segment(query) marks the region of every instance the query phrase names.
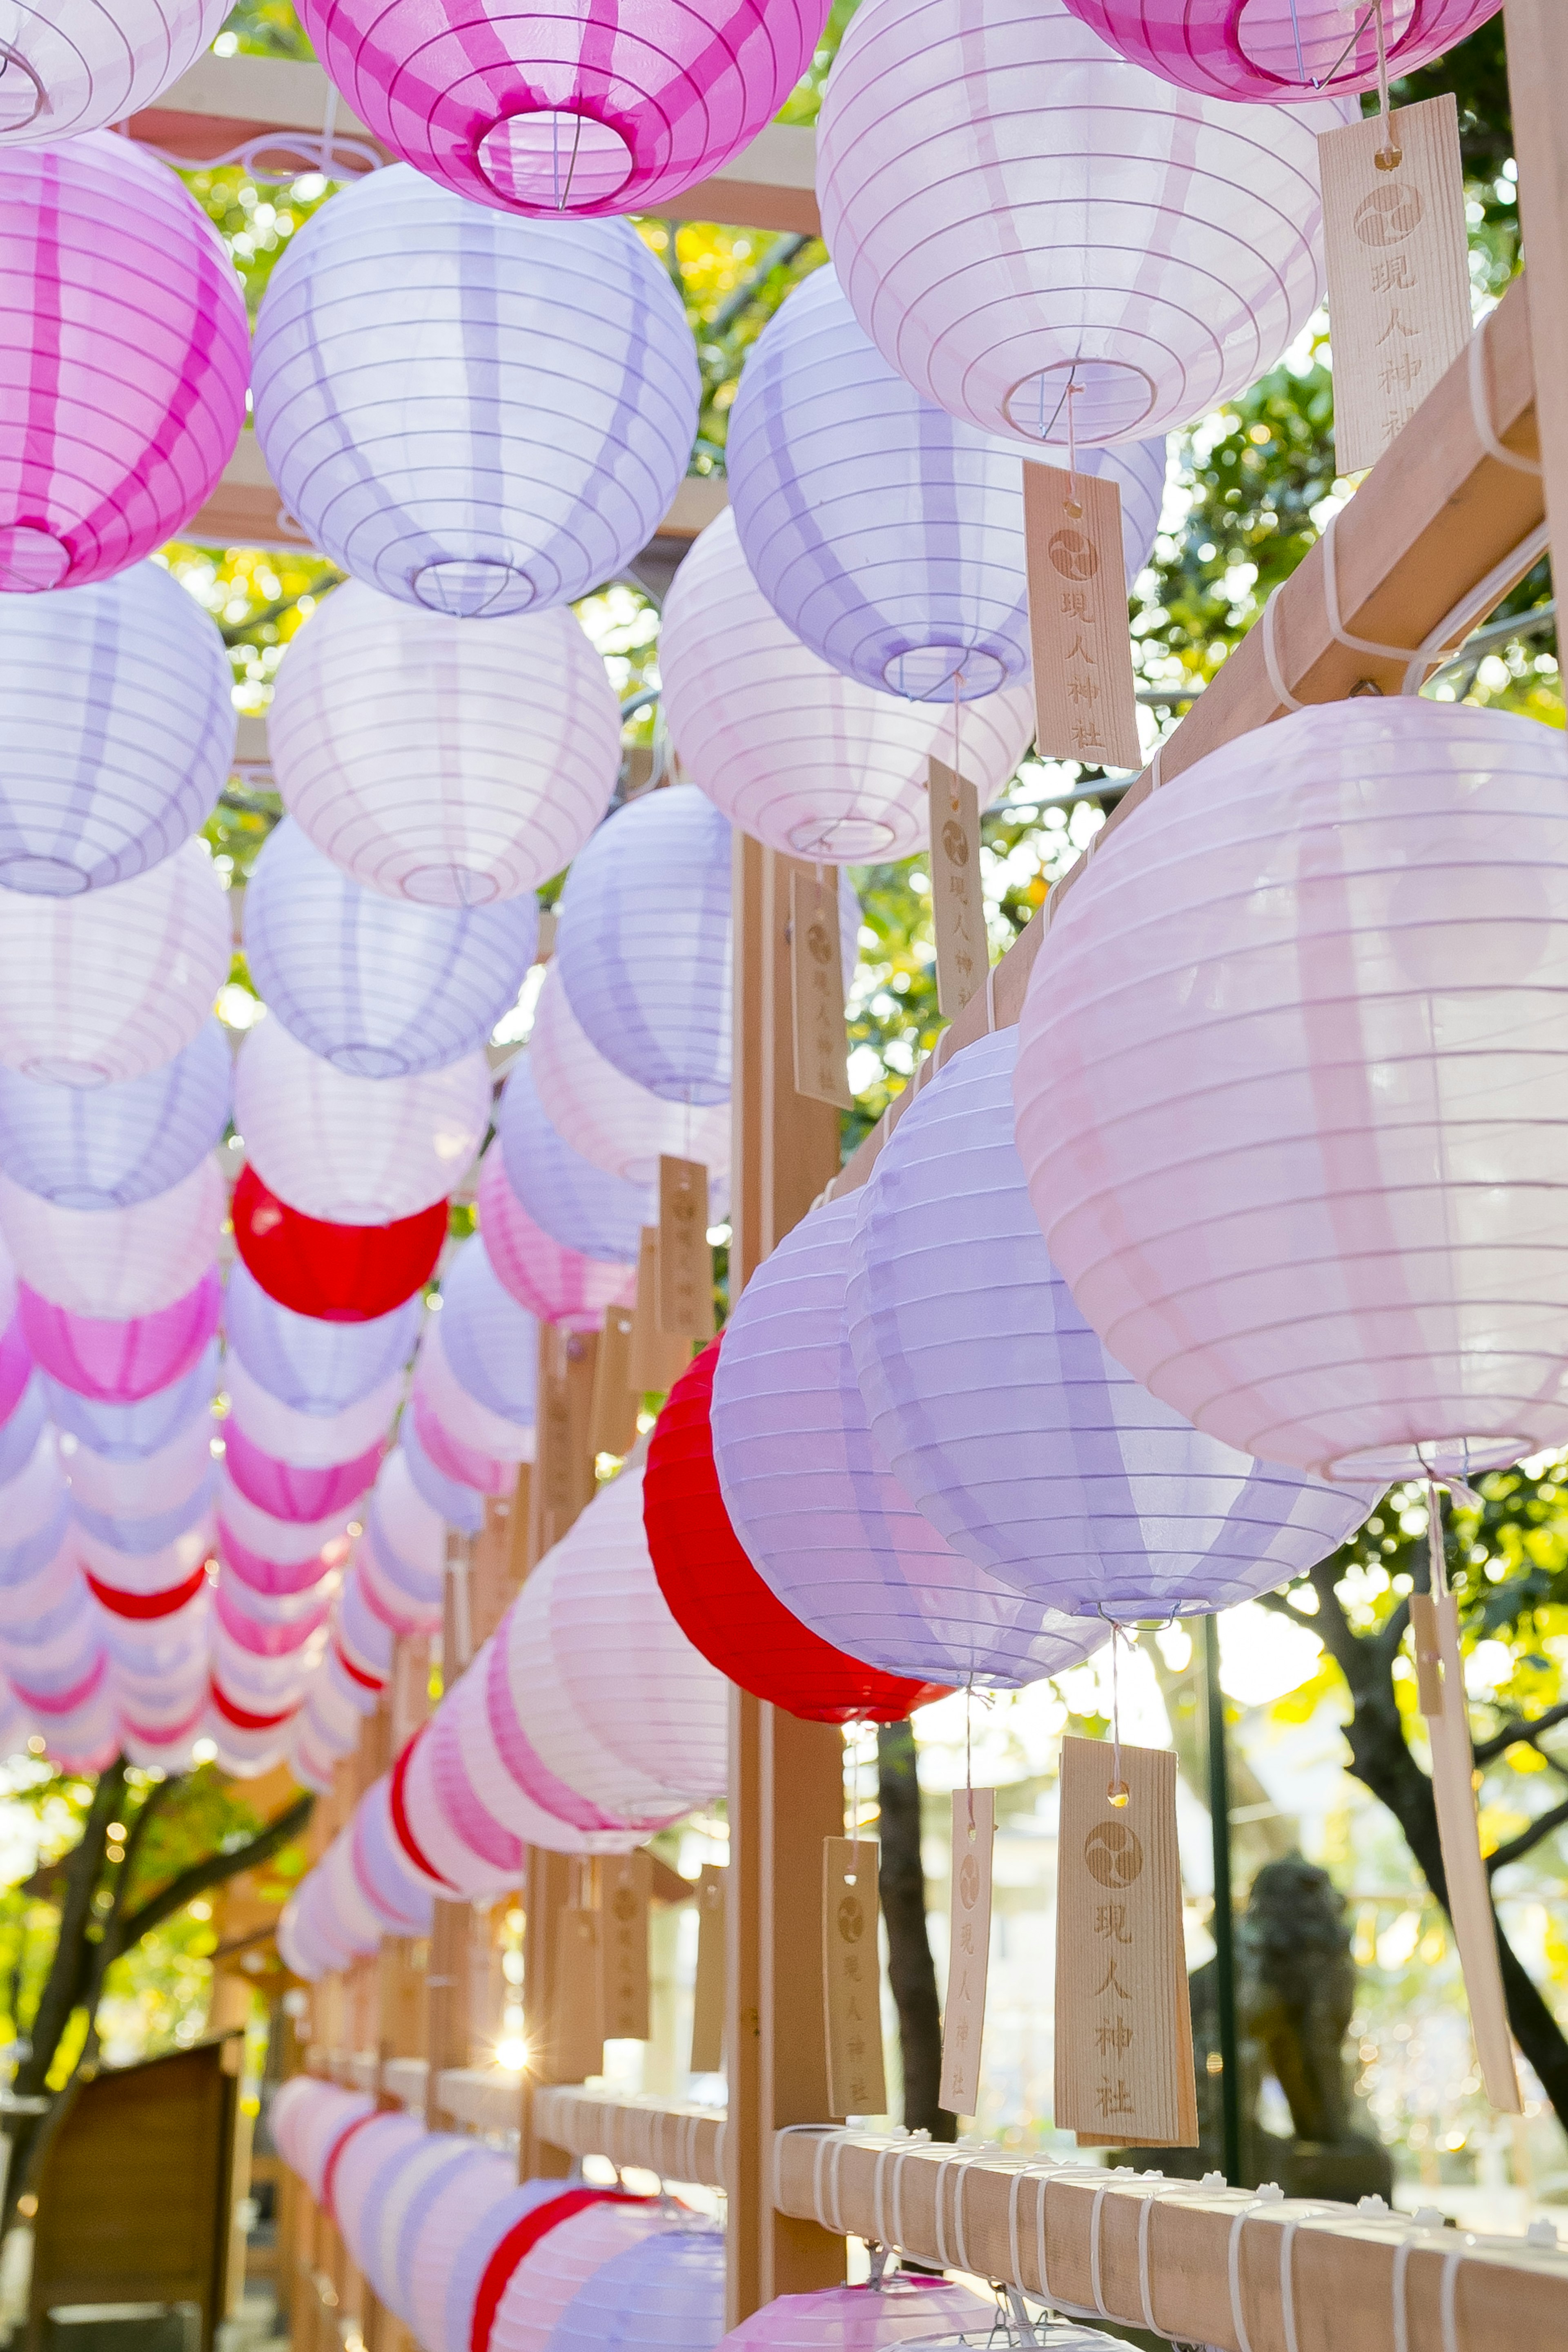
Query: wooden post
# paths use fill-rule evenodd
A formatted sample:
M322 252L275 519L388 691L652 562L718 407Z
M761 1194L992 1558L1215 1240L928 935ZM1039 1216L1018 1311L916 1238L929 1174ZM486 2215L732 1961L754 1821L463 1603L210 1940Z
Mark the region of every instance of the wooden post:
M1568 529L1568 12L1559 0L1506 0L1505 25L1519 201L1527 268L1536 414L1549 520Z
M773 2296L842 2283L844 2242L817 2224L776 2213L771 2196L773 2133L782 2126L827 2117L828 2095L821 1974L821 1840L843 1832L842 1739L836 1727L808 1724L732 1689L728 1807L731 1859L727 1911L727 2020L728 2194L727 2326L732 2328ZM797 865L737 835L735 845L735 1063L730 1270L733 1300L761 1261L803 1215L839 1166L839 1113L832 1108L795 1093L789 895Z

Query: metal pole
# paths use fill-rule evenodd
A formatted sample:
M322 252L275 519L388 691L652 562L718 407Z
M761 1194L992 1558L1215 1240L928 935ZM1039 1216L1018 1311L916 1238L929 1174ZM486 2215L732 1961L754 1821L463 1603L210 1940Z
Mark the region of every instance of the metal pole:
M1240 2090L1232 1905L1229 1791L1223 1697L1220 1684L1218 1618L1210 1614L1204 1622L1208 1776L1211 1819L1214 1889L1212 1931L1216 1947L1215 1958L1224 2172L1228 2184L1241 2186Z

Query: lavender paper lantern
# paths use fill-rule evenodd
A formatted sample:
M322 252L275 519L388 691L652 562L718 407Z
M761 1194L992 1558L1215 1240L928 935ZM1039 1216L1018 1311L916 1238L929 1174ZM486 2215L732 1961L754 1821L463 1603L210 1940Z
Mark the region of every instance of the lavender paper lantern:
M1499 710L1410 699L1324 704L1209 754L1092 873L1048 936L1019 1034L1019 1139L1038 1219L1076 1299L1116 1355L1213 1436L1348 1482L1479 1471L1568 1441L1568 1365L1560 1306L1568 1275L1568 1207L1559 1141L1568 1112L1568 1070L1552 1009L1563 957L1566 748L1559 733ZM1202 845L1179 827L1200 811Z
M211 1016L214 998L227 976L234 947L229 906L204 842L193 838L152 869L123 882L61 900L9 891L0 901L0 1064L53 1085L90 1087L130 1079L162 1067L191 1043Z
M532 1402L516 1418L497 1412L472 1393L452 1370L446 1347L444 1321L434 1321L423 1335L413 1384L412 1395L423 1401L446 1429L465 1431L467 1442L484 1449L492 1458L515 1464L533 1460L535 1412ZM537 1364L537 1319L503 1292L509 1305L527 1319L536 1335L530 1374Z
M560 2315L549 2338L549 2352L596 2352L608 2342L631 2352L711 2352L725 2334L725 2255L723 2232L693 2220L662 2228L612 2258L586 2281Z
M0 606L0 728L9 751L0 792L0 886L42 896L69 896L131 877L166 856L206 820L230 772L236 730L230 665L217 625L166 570L148 562L108 580Z
M47 1418L47 1396L43 1382L36 1375L28 1380L16 1404L0 1428L0 1486L19 1474L33 1453Z
M789 295L748 355L727 426L727 464L738 539L751 573L775 612L795 635L844 676L908 698L952 703L983 698L1030 673L1020 452L924 401L869 342L829 266L813 273ZM1122 498L1124 552L1129 586L1150 559L1166 484L1166 444L1159 440L1085 453L1082 469L1114 481Z
M146 1459L171 1443L181 1430L196 1421L210 1430L211 1403L217 1376L218 1350L214 1341L187 1375L145 1399L125 1405L101 1403L82 1397L58 1382L47 1381L51 1416L59 1428L108 1460L131 1462Z
M537 946L537 903L527 892L493 906L446 908L395 901L351 879L316 847L299 825L287 819L270 836L256 861L245 898L245 942L249 971L271 1011L297 1041L348 1075L380 1079L434 1072L485 1046L497 1022L515 1003Z
M439 1328L428 1336L438 1340L451 1370L463 1389L486 1411L514 1423L531 1427L535 1417L538 1359L538 1323L534 1317L518 1306L496 1276L480 1240L474 1237L455 1252L442 1279Z
M458 618L496 617L568 604L615 575L653 536L685 472L697 419L699 379L692 334L670 277L625 221L531 222L493 215L396 165L342 193L292 238L272 275L258 319L254 358L256 429L278 492L311 539L345 571L400 601Z
M407 1461L411 1479L418 1495L447 1525L470 1538L478 1535L484 1527L484 1497L481 1492L445 1475L431 1459L423 1442L419 1426L410 1418L400 1430L400 1448Z
M495 2313L487 2352L548 2352L556 2326L579 2294L604 2268L671 2225L653 2200L619 2200L596 2203L561 2221L527 2252L503 2290Z
M882 2352L890 2346L958 2342L967 2335L987 2341L996 2330L996 2308L968 2289L943 2279L896 2273L872 2284L847 2285L777 2297L758 2309L723 2339L725 2352ZM1058 2324L1052 2318L1051 2343L1058 2341Z
M659 1158L665 1153L699 1161L709 1171L710 1192L727 1193L731 1121L727 1101L699 1108L664 1100L622 1071L592 1045L577 1019L552 960L537 1001L528 1055L535 1084L551 1124L572 1149L606 1171L637 1184L657 1181Z
M301 19L329 74L361 120L400 157L460 196L540 219L649 211L720 170L769 122L810 63L826 16L825 0L685 0L648 19L636 15L596 18L559 0L522 8L507 0L489 0L477 9L444 0L434 9L408 0L303 0Z
M711 1413L714 1456L731 1526L764 1580L792 1614L834 1647L889 1673L949 1684L1015 1687L1078 1663L1104 1633L1031 1600L950 1546L875 1456L845 1328L845 1309L862 1194L814 1209L753 1274L725 1332L714 1378Z
M1354 100L1277 107L1260 114L1176 89L1119 58L1055 0L873 0L852 23L833 65L821 115L817 174L824 232L845 292L867 335L919 394L984 431L1059 452L1078 446L1142 438L1186 423L1248 387L1281 359L1323 297L1315 134L1355 117Z
M486 1253L496 1274L513 1298L538 1319L580 1331L599 1330L607 1307L632 1304L636 1273L621 1263L591 1259L557 1243L530 1218L509 1186L501 1152L493 1147L482 1160L476 1203Z
M512 1191L534 1222L556 1242L590 1258L633 1266L637 1261L642 1228L657 1222L656 1198L648 1183L634 1184L604 1171L572 1149L551 1125L535 1087L527 1055L515 1065L504 1087L497 1116L497 1139Z
M511 615L476 632L455 618L396 604L351 580L328 597L294 641L279 670L267 728L275 774L287 809L319 848L353 878L391 897L436 908L478 907L525 892L562 870L576 856L606 810L620 771L622 716L604 664L570 608Z
M153 103L207 49L227 14L225 0L16 0L6 26L5 68L0 72L0 146L49 145L124 120Z
M225 1364L224 1381L233 1409L259 1445L278 1460L304 1468L319 1468L363 1452L391 1426L402 1396L402 1374L397 1370L364 1397L337 1410L319 1412L296 1411L258 1383L232 1349Z
M30 1351L43 1371L80 1395L108 1404L129 1404L154 1394L183 1378L202 1358L216 1331L223 1288L216 1267L212 1265L191 1290L154 1313L117 1320L70 1313L25 1286L20 1294L20 1314Z
M902 859L927 843L926 780L930 757L951 758L953 707L907 701L844 676L800 641L775 613L748 571L730 509L701 532L665 601L659 646L664 710L680 758L698 786L734 824L784 855L838 864ZM1009 782L1033 734L1033 694L1022 685L1004 687L964 711L961 726L962 764L986 807Z
M54 1206L0 1173L0 1227L24 1281L47 1301L85 1318L126 1318L154 1314L186 1296L202 1279L216 1256L226 1205L224 1182L210 1155L170 1190L130 1208L88 1211Z
M423 1299L415 1297L391 1313L357 1323L339 1323L300 1315L271 1299L241 1263L229 1271L225 1302L225 1328L231 1353L259 1385L298 1413L326 1417L371 1395L397 1375L413 1352L423 1318Z
M214 1018L164 1066L119 1082L89 1088L48 1083L0 1066L0 1170L24 1189L66 1209L128 1208L166 1191L185 1177L221 1139L230 1117L233 1059L223 1028Z
M1277 103L1332 92L1375 89L1379 71L1378 13L1381 8L1386 68L1394 75L1408 75L1457 46L1498 12L1501 0L1066 0L1074 16L1129 60L1186 89L1218 99Z
M8 320L0 379L0 591L25 593L82 584L122 571L177 534L214 488L243 425L249 353L248 320L238 280L215 231L172 172L129 141L98 131L58 145L0 151L0 310Z
M474 1159L489 1123L491 1082L486 1056L478 1051L446 1067L414 1076L378 1078L349 1076L308 1050L278 1022L266 1020L248 1033L236 1070L234 1118L246 1141L247 1160L266 1185L289 1206L313 1218L343 1224L375 1225L414 1215L455 1191Z
M907 1495L956 1549L1027 1595L1065 1613L1113 1621L1215 1612L1281 1584L1326 1558L1362 1521L1380 1489L1335 1490L1292 1471L1258 1462L1204 1433L1147 1391L1108 1354L1082 1316L1040 1239L1012 1135L1012 1073L1019 1038L1009 1028L958 1053L900 1121L866 1191L859 1223L862 1264L848 1302L849 1334L874 1444Z
M486 2212L499 2205L516 2188L516 2164L486 2149L453 2178L428 2207L408 2252L407 2303L414 2338L431 2352L449 2352L441 2331L453 2271L464 2242Z

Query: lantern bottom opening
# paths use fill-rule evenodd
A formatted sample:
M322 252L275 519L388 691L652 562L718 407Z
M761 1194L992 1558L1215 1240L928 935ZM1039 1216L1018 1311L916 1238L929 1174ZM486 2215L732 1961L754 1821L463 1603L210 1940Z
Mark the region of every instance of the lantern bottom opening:
M1145 371L1126 362L1088 358L1061 361L1019 379L1003 398L1003 415L1015 432L1031 442L1066 452L1073 443L1083 447L1135 438L1155 405L1156 387Z
M21 1065L22 1075L45 1083L83 1088L95 1087L110 1082L117 1073L93 1061L68 1056L38 1055Z
M526 571L502 560L476 557L447 557L430 562L411 575L410 584L415 598L424 608L455 618L496 617L529 609L537 599L535 584Z
M1244 62L1280 83L1281 100L1312 100L1329 92L1375 88L1378 71L1376 40L1372 26L1374 10L1353 0L1321 0L1302 10L1296 0L1242 0L1226 37ZM1390 50L1409 32L1416 0L1385 0L1384 40Z
M482 174L503 202L539 214L581 211L610 202L632 176L636 160L627 142L612 125L578 108L541 108L509 115L496 121L479 142L476 157Z
M68 549L48 530L25 522L0 526L0 593L39 593L61 585L70 570L71 557Z
M1433 1478L1466 1480L1483 1472L1509 1467L1531 1453L1545 1450L1543 1440L1516 1433L1493 1433L1372 1446L1339 1456L1317 1469L1315 1474L1333 1483L1361 1485Z
M89 887L88 875L69 860L24 851L0 857L0 885L26 895L58 898L80 895Z
M866 816L847 815L836 818L806 819L790 830L788 837L790 852L802 858L820 862L855 863L869 862L898 839L897 830L885 820Z
M893 656L883 667L883 683L893 693L915 701L974 700L988 696L1008 684L1012 672L997 654L979 648L933 644L906 649Z
M31 126L48 107L48 94L39 74L13 42L0 42L0 138L14 137Z
M448 908L475 907L494 903L501 895L494 874L453 863L418 866L408 873L391 893L420 905Z

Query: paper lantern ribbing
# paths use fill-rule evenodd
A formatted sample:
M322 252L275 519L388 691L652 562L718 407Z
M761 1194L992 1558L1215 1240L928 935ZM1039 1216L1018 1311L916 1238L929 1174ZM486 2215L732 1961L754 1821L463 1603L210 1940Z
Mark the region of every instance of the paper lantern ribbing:
M699 1354L672 1389L649 1441L643 1487L644 1528L659 1587L679 1627L711 1664L750 1694L808 1720L895 1722L905 1718L914 1707L946 1694L939 1685L882 1674L825 1641L779 1601L754 1567L733 1528L720 1491L708 1416L719 1341L714 1340Z
M410 1418L400 1429L400 1448L406 1456L411 1478L420 1497L456 1532L470 1538L479 1535L484 1524L484 1499L482 1491L455 1479L438 1467L425 1448L419 1425Z
M1014 1688L1076 1664L1106 1635L1027 1596L952 1547L882 1465L873 1444L844 1327L862 1194L812 1211L755 1273L727 1328L712 1405L712 1441L718 1480L736 1533L779 1601L821 1635L878 1666L960 1684Z
M218 1349L214 1340L189 1373L152 1395L126 1405L102 1403L82 1397L58 1382L47 1381L50 1416L60 1429L109 1461L131 1462L147 1459L170 1444L181 1430L198 1419L210 1428L211 1403L218 1372Z
M308 1050L278 1022L267 1020L248 1032L235 1078L235 1120L246 1141L247 1159L277 1197L308 1216L341 1224L369 1226L413 1217L454 1192L475 1157L489 1122L492 1080L482 1051L416 1076L376 1078L350 1076Z
M229 1119L233 1058L221 1025L214 1019L165 1066L140 1076L90 1089L48 1083L0 1066L0 1170L24 1189L65 1208L94 1210L130 1207L166 1191L184 1178L220 1140Z
M548 2352L558 2323L580 2293L605 2266L672 2225L653 2200L602 2201L565 2220L527 2254L505 2287L494 2316L487 2352Z
M0 146L51 145L120 121L151 105L206 50L228 12L224 0L15 0L6 26L6 58L0 79Z
M287 809L322 851L354 879L391 897L438 908L476 907L528 891L569 866L605 813L619 773L622 717L602 660L570 608L511 616L474 631L460 620L396 604L351 580L325 599L280 666L267 727L275 774Z
M217 1329L223 1295L221 1276L213 1265L190 1290L168 1306L149 1314L117 1320L70 1313L24 1286L18 1305L30 1352L43 1371L84 1397L108 1404L128 1404L151 1396L183 1378L200 1360Z
M975 700L1029 675L1030 665L1019 451L924 401L869 342L829 267L814 272L789 295L748 355L729 419L726 458L737 533L750 572L773 609L797 637L844 676L915 700ZM1122 498L1124 551L1129 585L1150 559L1166 478L1165 442L1156 439L1114 452L1086 451L1082 469L1114 480Z
M642 1228L657 1221L656 1201L650 1187L612 1175L575 1151L550 1124L535 1086L527 1055L517 1061L505 1085L497 1114L497 1136L511 1189L529 1217L557 1243L587 1257L632 1266L637 1262Z
M195 600L163 568L148 562L110 579L0 606L0 733L10 748L0 792L0 886L57 898L121 881L158 863L205 822L230 772L236 730L230 667L219 630Z
M1406 699L1333 703L1297 713L1197 762L1172 804L1159 798L1051 929L1020 1033L1019 1144L1051 1250L1104 1341L1168 1403L1227 1442L1350 1481L1479 1471L1568 1440L1568 1354L1563 1334L1568 1216L1559 1140L1568 1111L1568 1063L1552 1010L1564 968L1566 748L1559 733L1499 710Z
M699 382L694 339L670 277L626 221L529 221L491 214L396 165L346 189L291 239L271 277L256 326L254 357L256 431L279 493L315 543L351 575L402 601L459 618L493 617L569 604L613 576L654 534L685 472L697 419Z
M204 842L193 838L151 870L124 882L60 900L9 891L0 900L0 1062L26 1075L53 1084L89 1087L135 1078L168 1064L210 1019L214 997L227 976L234 949L229 906Z
M172 173L129 141L97 131L37 150L0 148L0 312L7 318L6 366L0 379L0 592L26 593L83 584L123 570L176 535L214 487L243 426L249 354L248 318L237 278L214 228Z
M1012 1077L1019 1032L1008 1028L956 1054L900 1122L862 1197L860 1267L847 1301L849 1335L875 1445L906 1494L956 1549L1030 1597L1065 1612L1117 1621L1215 1612L1281 1584L1327 1557L1360 1523L1380 1489L1335 1489L1231 1449L1140 1387L1089 1328L1041 1241L1013 1137Z
M166 1508L193 1489L212 1465L210 1448L210 1420L204 1417L193 1421L143 1460L112 1463L68 1434L60 1439L60 1452L75 1497L101 1511L119 1509L146 1513Z
M920 394L987 432L1064 451L1071 430L1079 446L1142 438L1183 424L1251 384L1281 358L1323 296L1315 133L1359 115L1352 100L1272 108L1265 115L1175 89L1109 50L1057 0L874 0L850 25L831 74L819 128L818 182L824 231L845 292L870 339Z
M417 2342L431 2352L463 2352L462 2347L447 2347L441 2330L453 2269L462 2247L483 2215L504 2202L516 2188L516 2165L488 2151L465 2169L430 2203L410 2250L407 2271L409 2323Z
M413 1394L423 1399L445 1428L465 1430L467 1442L483 1448L492 1458L515 1464L534 1459L534 1411L532 1403L518 1419L498 1413L472 1393L452 1370L444 1338L444 1321L437 1320L429 1325L423 1337L413 1381ZM502 1294L519 1315L525 1313L503 1288ZM528 1314L528 1321L537 1334L537 1319Z
M224 1181L210 1155L175 1186L131 1208L86 1211L55 1206L0 1174L0 1227L23 1279L50 1303L86 1318L131 1318L166 1309L194 1287L215 1259L226 1206Z
M414 1388L409 1398L409 1420L428 1462L438 1474L486 1496L510 1496L516 1485L516 1465L512 1458L487 1454L471 1441L477 1433L470 1428L465 1438L457 1437L436 1411L426 1389Z
M512 1423L531 1427L535 1417L538 1358L537 1318L519 1307L497 1278L476 1236L454 1253L442 1281L439 1342L455 1380L481 1406Z
M1177 85L1219 99L1273 103L1315 96L1323 90L1361 91L1375 89L1379 71L1377 13L1383 9L1387 69L1395 75L1409 74L1451 49L1498 12L1502 0L1385 0L1375 8L1363 0L1065 0L1074 16L1125 58Z
M256 1443L276 1458L302 1468L321 1468L361 1452L383 1433L395 1417L403 1391L401 1367L350 1405L322 1412L295 1410L256 1380L230 1345L223 1377L233 1408ZM358 1329L356 1325L321 1324L323 1330Z
M382 1453L379 1444L339 1463L308 1468L286 1463L264 1452L231 1415L225 1426L225 1469L242 1496L277 1520L305 1523L333 1517L352 1507L372 1485Z
M725 2252L722 2231L699 2225L695 2218L653 2231L639 2243L614 2256L586 2281L558 2319L550 2339L551 2352L597 2352L608 2343L630 2352L662 2352L679 2346L681 2352L712 2352L725 2334Z
M443 2315L442 2343L448 2352L487 2352L487 2333L502 2284L526 2252L567 2219L621 2192L580 2186L569 2189L560 2179L523 2181L481 2219L459 2249L452 2265Z
M330 1416L376 1391L408 1361L419 1335L423 1302L413 1298L381 1317L354 1323L329 1323L280 1306L241 1264L230 1273L225 1301L225 1327L230 1351L262 1387L298 1413Z
M966 2288L944 2280L900 2273L872 2285L841 2286L779 2297L762 2306L723 2339L723 2352L879 2352L892 2345L936 2343L972 2335L983 2341L995 2328L995 2307Z
M270 836L256 861L245 898L245 943L248 968L270 1011L298 1043L347 1075L380 1080L434 1072L484 1047L497 1022L514 1004L537 946L537 903L526 892L502 904L478 908L434 908L396 901L351 879L318 849L299 825L287 819Z
M277 1199L247 1164L233 1194L232 1213L236 1248L246 1267L269 1298L300 1315L330 1322L357 1323L382 1318L421 1291L434 1272L447 1229L446 1203L439 1201L417 1214L378 1224L345 1225L306 1215Z
M531 1219L510 1188L500 1151L492 1146L482 1161L476 1201L482 1239L493 1270L515 1300L540 1321L556 1322L573 1331L599 1330L607 1307L633 1303L636 1272L621 1264L590 1259L558 1244Z
M952 708L905 701L844 676L800 641L769 605L746 564L731 509L705 529L684 561L664 604L660 639L664 709L681 759L699 787L733 823L781 853L835 864L901 859L925 847L929 835L925 789L929 758L951 755ZM987 806L1011 778L1034 730L1033 697L1028 686L1010 686L966 709L961 730L964 769Z
M535 1083L551 1124L572 1149L609 1172L636 1183L656 1182L661 1154L687 1158L706 1166L710 1180L710 1206L727 1193L731 1121L727 1100L700 1108L664 1100L616 1066L590 1040L577 1018L552 959L537 1000L528 1054Z

